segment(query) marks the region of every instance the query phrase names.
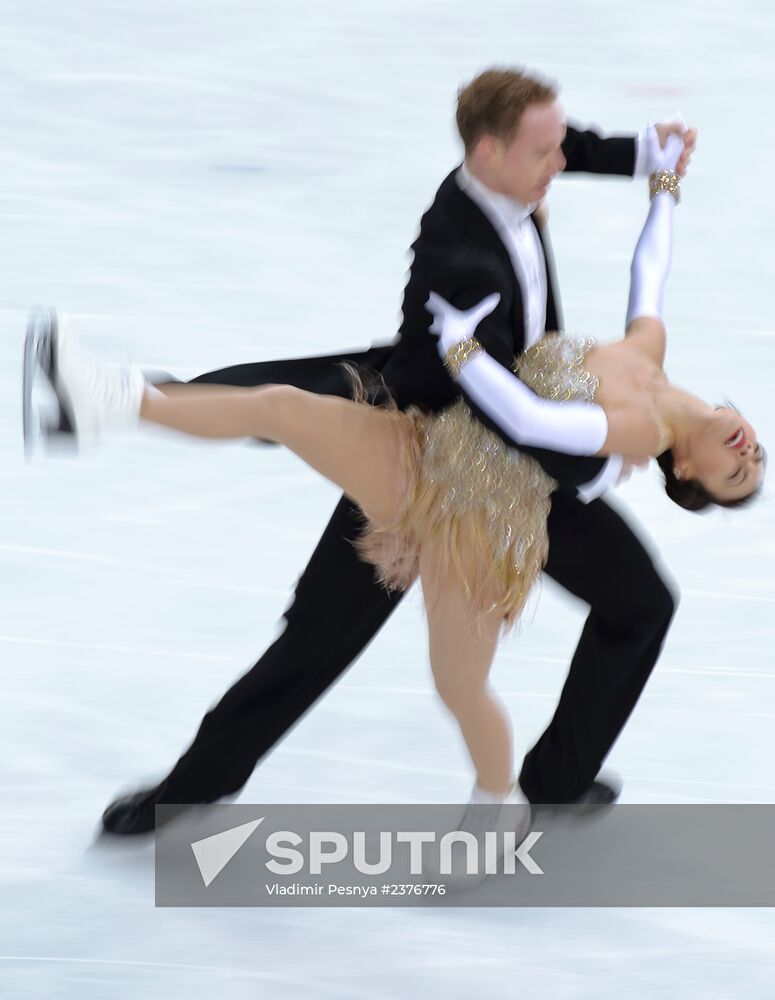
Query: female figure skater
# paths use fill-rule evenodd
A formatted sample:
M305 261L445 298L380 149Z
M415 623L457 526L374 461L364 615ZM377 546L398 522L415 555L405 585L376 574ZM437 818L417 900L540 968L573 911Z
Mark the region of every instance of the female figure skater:
M472 415L462 399L436 415L374 406L279 385L251 389L183 384L162 392L146 383L138 369L109 366L88 358L69 335L54 323L37 346L64 415L84 443L106 430L135 425L140 419L202 438L259 438L284 444L359 503L367 522L361 548L387 585L405 587L420 577L427 614L431 665L438 694L456 718L477 773L473 801L487 803L525 802L512 778L511 723L487 681L501 627L515 622L547 555L546 519L555 482L532 458L507 445ZM499 303L495 294L464 314L433 294L429 302L439 349L451 374L485 414L497 411L516 443L588 455L624 454L636 462L656 456L665 474L668 495L692 511L710 504L737 505L757 492L763 476L763 452L751 425L731 407L713 407L669 382L663 370L666 331L661 318L663 290L669 269L673 211L679 195L675 166L683 145L676 137L664 150L661 170L651 176L651 206L633 258L625 340L604 345L550 333L521 356L515 376L482 350L474 335L478 325Z

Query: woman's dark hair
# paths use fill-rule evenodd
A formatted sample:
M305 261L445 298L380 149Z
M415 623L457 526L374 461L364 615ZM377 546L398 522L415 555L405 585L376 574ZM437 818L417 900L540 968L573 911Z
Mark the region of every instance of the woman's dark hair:
M674 458L672 450L668 449L657 456L657 461L664 477L665 483L665 491L668 497L681 507L693 512L703 512L713 505L730 509L748 506L758 495L761 491L761 485L748 495L737 499L721 500L713 496L697 479L679 479L674 473Z

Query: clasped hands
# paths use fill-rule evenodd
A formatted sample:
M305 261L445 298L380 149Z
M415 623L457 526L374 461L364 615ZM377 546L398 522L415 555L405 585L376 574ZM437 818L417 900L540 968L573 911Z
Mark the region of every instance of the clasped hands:
M654 123L647 128L645 134L645 173L649 175L658 170L674 170L680 178L685 176L693 153L696 147L697 129L688 127L680 118L674 121Z

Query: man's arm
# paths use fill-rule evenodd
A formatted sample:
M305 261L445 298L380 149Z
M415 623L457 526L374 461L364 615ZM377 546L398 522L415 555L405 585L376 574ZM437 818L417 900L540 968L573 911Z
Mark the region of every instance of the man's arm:
M562 149L567 160L565 171L628 176L647 176L655 170L669 136L673 134L680 135L685 145L675 169L679 175L684 177L696 145L697 131L678 120L649 125L635 135L604 137L596 130L580 130L569 124Z
M610 137L605 138L594 130L579 130L569 124L562 149L567 162L565 170L571 172L632 176L635 169L637 149L637 139L635 135Z

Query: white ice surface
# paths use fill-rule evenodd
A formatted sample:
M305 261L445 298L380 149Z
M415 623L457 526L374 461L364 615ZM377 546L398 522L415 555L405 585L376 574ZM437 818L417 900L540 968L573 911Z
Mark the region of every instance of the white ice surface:
M614 2L304 1L1 0L0 7L0 739L0 996L14 998L212 997L337 998L605 997L762 998L773 995L775 918L771 910L155 910L152 847L133 844L109 851L91 845L101 809L118 789L162 774L192 737L202 713L271 641L293 585L335 503L336 491L279 450L200 446L158 434L120 441L81 461L22 461L19 409L20 348L26 311L35 302L65 307L104 355L168 367L182 375L237 362L315 353L392 338L416 220L459 155L451 123L456 86L486 64L524 62L562 80L565 106L577 119L628 132L676 108L702 132L677 222L674 270L667 296L670 376L714 400L728 393L770 443L775 345L772 292L775 13L767 0ZM624 776L624 802L773 802L775 597L771 497L749 512L694 518L668 505L652 472L627 484L618 500L645 526L683 596L662 660L609 763ZM420 601L413 594L355 667L254 774L242 801L455 801L466 795L470 778L463 751L429 684ZM561 178L551 194L553 236L569 330L617 337L626 307L629 256L647 205L644 184ZM518 752L532 743L553 709L585 610L547 583L524 629L500 648L494 677L514 716Z

